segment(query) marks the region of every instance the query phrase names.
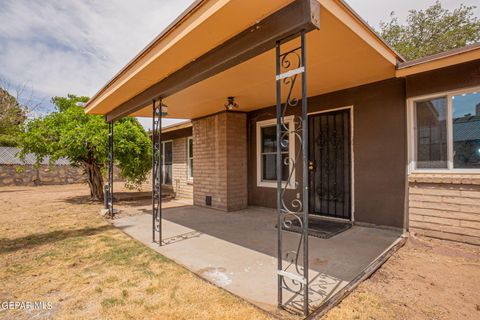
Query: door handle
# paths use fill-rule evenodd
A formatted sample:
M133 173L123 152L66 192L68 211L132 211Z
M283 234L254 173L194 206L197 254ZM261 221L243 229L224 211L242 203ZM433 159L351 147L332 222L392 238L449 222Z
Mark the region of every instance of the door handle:
M314 166L314 161L310 160L308 162L308 171L312 172L313 170L314 172L315 164Z

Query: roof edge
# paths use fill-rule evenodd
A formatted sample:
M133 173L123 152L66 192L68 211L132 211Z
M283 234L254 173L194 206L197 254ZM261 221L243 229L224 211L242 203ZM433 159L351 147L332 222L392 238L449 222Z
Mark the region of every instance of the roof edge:
M368 22L361 17L345 0L338 0L341 5L354 16L354 18L358 20L362 25L367 28L369 32L373 34L380 42L397 56L397 57L401 64L407 60L400 54L378 34L374 28L368 24Z
M90 98L87 102L84 107L85 109L97 98L106 90L119 78L128 70L133 67L135 63L147 54L160 41L183 22L192 14L198 10L201 6L205 4L208 0L196 0L188 7L178 16L164 29L150 42L123 67L103 86Z
M192 123L191 120L187 120L177 123L173 124L163 127L162 128L162 132L169 132L186 128L192 127Z
M88 100L84 107L86 109L109 88L123 75L129 70L134 67L136 62L138 61L151 51L155 46L171 32L181 25L185 20L197 11L210 0L196 0L186 9L158 35L149 43L123 67L103 86ZM343 0L335 0L341 7L364 27L368 33L369 33L399 60L399 62L403 62L406 60L386 42L358 13ZM317 1L321 4L321 0Z
M480 41L463 47L453 49L443 52L427 56L413 60L401 63L397 66L397 70L399 70L407 68L434 61L453 56L480 49Z

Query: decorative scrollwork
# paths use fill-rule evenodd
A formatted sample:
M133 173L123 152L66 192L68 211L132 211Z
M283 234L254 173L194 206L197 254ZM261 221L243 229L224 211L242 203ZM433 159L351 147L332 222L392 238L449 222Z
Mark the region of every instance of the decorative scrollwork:
M162 118L161 111L161 101L157 104L153 99L152 132L152 232L153 242L156 242L156 235L158 232L158 242L160 246L162 243L162 229L161 225L162 213L161 204L162 190L161 186L162 178L162 156L161 133L161 122Z
M301 162L306 167L306 160L301 156L305 154L303 119L307 117L302 107L302 117L297 116L300 99L296 94L296 85L300 83L302 95L302 103L306 101L304 77L305 68L304 63L304 34L302 34L301 45L284 53L280 53L280 43L277 44L277 97L281 98L282 87L286 93L286 98L285 102L277 101L277 116L280 132L276 134L279 139L277 143L277 151L288 149L290 145L295 146L295 150L283 159L283 165L288 167L288 174L284 182L282 176L283 168L277 165L277 180L281 188L278 201L279 205L278 213L279 217L279 277L280 281L279 294L279 304L283 306L282 291L285 290L296 295L303 296L304 313L308 313L308 259L300 259L307 255L306 240L308 236L307 224L308 214L306 208L309 204L304 202L305 197L298 197L305 192L297 181L295 170ZM295 231L299 232L298 241L293 249L283 251L282 244L282 230L289 231ZM296 193L297 197L290 199L292 193ZM293 120L287 119L287 115L289 119L293 113Z

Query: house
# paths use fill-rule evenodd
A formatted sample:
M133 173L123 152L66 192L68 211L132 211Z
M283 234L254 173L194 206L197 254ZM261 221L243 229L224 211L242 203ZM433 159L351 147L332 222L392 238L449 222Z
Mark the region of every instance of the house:
M309 290L308 263L309 224L319 218L387 229L410 231L438 238L480 244L480 111L480 43L455 50L407 62L381 39L343 0L267 0L261 1L229 0L198 0L129 63L87 103L85 111L90 114L103 114L110 123L125 116L150 116L154 118L154 150L174 133L171 129L164 133L160 127L162 116L191 119L192 166L193 205L230 212L253 206L278 209L278 230L278 270L279 306L283 303L282 292L293 291L304 296L304 312L308 313ZM293 260L286 259L283 229L297 227L302 236ZM154 233L161 230L161 207L153 203ZM154 168L159 167L159 160L153 157ZM287 281L297 285L299 289L293 290ZM154 170L154 178L165 170Z

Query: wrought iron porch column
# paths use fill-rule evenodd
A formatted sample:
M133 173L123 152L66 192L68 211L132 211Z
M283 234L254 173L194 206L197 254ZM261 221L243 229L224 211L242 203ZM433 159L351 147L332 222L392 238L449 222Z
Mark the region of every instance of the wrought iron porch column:
M152 241L156 243L156 235L158 232L158 243L160 247L162 244L162 209L161 205L162 195L162 179L163 181L162 164L163 154L161 137L162 125L162 101L160 98L157 105L155 98L152 102Z
M108 124L109 131L108 136L108 162L107 175L108 180L107 191L104 195L107 199L107 203L109 215L112 220L114 216L113 203L113 172L114 150L114 124L111 120Z
M276 112L276 155L277 189L278 263L277 269L278 283L278 307L287 308L296 299L301 299L303 315L309 315L309 285L308 236L308 136L307 102L306 81L306 66L305 31L301 31L294 39L300 39L300 46L282 53L282 45L294 37L276 42L276 97L277 101ZM294 250L286 250L282 232L290 232L297 228L300 232ZM294 96L295 85L300 82L301 88L301 99L302 103L301 110L297 109L299 98ZM295 146L294 157L289 154L285 159L282 155L282 149L289 149L290 145ZM295 172L300 168L300 163L302 168L302 184L300 187L296 179ZM283 295L285 291L294 295L285 304ZM286 87L286 101L282 103L282 87ZM283 166L288 166L288 177L283 177ZM285 117L293 114L294 120L287 122ZM293 194L298 194L292 201L288 199ZM290 195L286 195L289 188Z

